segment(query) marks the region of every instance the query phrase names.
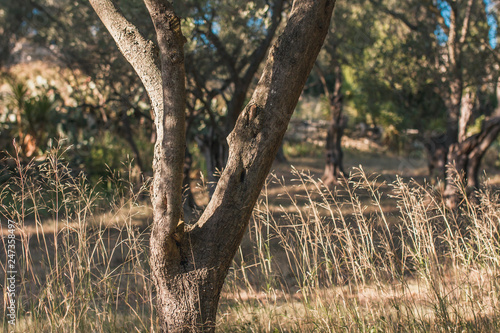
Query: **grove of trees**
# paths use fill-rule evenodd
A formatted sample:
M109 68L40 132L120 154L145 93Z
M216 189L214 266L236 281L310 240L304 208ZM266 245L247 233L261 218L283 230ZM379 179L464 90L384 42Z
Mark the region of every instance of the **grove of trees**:
M431 166L437 166L438 177L446 181L442 192L449 208L459 205L455 179L462 181L470 194L479 186L482 161L488 149L498 143L500 128L500 53L497 47L499 3L493 0L354 0L349 2L329 0L273 0L237 1L191 0L180 3L160 0L105 0L73 1L25 0L0 4L0 67L9 92L2 92L1 148L13 153L12 138L18 142L23 158L29 160L45 154L57 139L64 138L75 167L102 177L106 165L118 169L126 154L131 154L141 182L152 176L151 198L154 212L151 240L151 270L157 290L158 313L163 331L214 330L216 313L223 282L246 229L255 203L301 96L314 98L322 104L328 125L325 146L323 183L333 188L347 172L341 139L359 123L381 131L387 143L404 149L401 138L410 130L419 134L415 140L426 146ZM43 82L33 88L14 68L25 44L44 51L44 57L60 69L62 83ZM191 193L191 169L201 169L209 180L209 204L198 208Z

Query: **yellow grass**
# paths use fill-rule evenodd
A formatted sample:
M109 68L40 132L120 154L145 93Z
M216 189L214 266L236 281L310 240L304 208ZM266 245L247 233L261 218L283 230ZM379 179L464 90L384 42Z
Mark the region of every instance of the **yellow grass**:
M409 179L367 176L363 169L353 170L350 177L333 189L325 188L317 178L318 170L310 164L313 173L281 170L269 179L257 204L247 233L229 273L220 303L218 331L269 332L479 332L500 331L500 205L498 192L486 185L471 198L464 198L459 210L449 211L443 204L439 188ZM120 194L105 196L89 185L83 176L72 174L55 152L40 165L18 166L0 192L0 206L3 241L0 251L0 276L4 298L1 306L3 328L10 329L7 316L7 220L15 221L17 271L16 282L16 332L140 332L159 331L154 312L154 293L148 267L148 243L151 212L148 201L140 198L147 185L137 191L132 183L122 182ZM202 201L204 191L200 189L196 193ZM414 176L422 175L419 165Z

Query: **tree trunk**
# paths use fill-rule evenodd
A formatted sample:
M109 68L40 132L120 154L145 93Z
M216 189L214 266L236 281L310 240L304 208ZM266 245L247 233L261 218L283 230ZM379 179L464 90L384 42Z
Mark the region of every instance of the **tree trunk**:
M468 174L467 181L467 187L470 189L476 189L480 186L479 177L479 171L482 158L486 150L482 150L477 148L469 153L468 157L467 176Z
M154 214L150 245L151 249L150 263L157 294L157 311L162 332L213 332L215 328L217 307L224 280L246 229L256 201L270 169L302 90L327 33L335 1L329 0L295 0L287 25L270 52L265 68L249 103L241 113L232 132L228 137L229 148L228 161L209 204L196 223L188 225L183 221L181 198L183 165L185 148L184 109L184 75L182 46L184 42L180 28L180 21L173 11L170 3L157 0L145 0L155 26L161 57L161 77L163 85L163 109L159 107L156 114L157 141L155 147L152 199ZM129 25L110 0L91 0L92 5L123 51L124 45L132 48L142 44L141 36L134 29L131 34L122 34L123 26ZM137 63L134 67L145 84L151 78L140 73L144 63ZM152 100L158 97L157 90L148 91ZM134 61L134 54L123 52L127 59ZM156 75L151 79L158 80Z
M283 142L280 146L276 156L275 161L278 163L287 163L288 161L284 152L283 147Z
M447 206L451 209L456 208L459 202L459 189L456 188L467 178L468 152L469 147L462 143L455 143L448 146L447 157L448 165L447 163L446 171L445 188L443 194Z
M428 166L429 176L433 182L434 182L437 177L443 178L446 177L446 168L445 170L446 162L447 150L446 141L446 137L445 133L440 135L432 135L429 137L424 139L424 145L426 149L427 153Z
M459 147L465 138L460 136L460 129L464 123L468 123L468 117L465 121L465 114L461 112L463 96L463 81L461 76L460 69L454 69L454 77L450 83L450 94L447 100L447 116L446 143L447 151L445 165L454 166L458 172L458 176L463 177L459 174L466 171L462 166L467 164L467 159L462 154L463 148ZM459 194L454 179L455 175L448 166L445 170L445 188L443 194L448 207L453 208L458 204ZM452 65L455 64L455 55L450 61Z
M470 193L479 186L478 174L480 169L480 162L487 150L498 136L500 132L500 116L492 117L485 120L482 125L481 132L471 136L459 143L452 145L449 150L448 156L453 158L451 163L458 173L459 180L466 188L466 193ZM452 208L458 204L458 194L453 179L449 178L446 185L444 195L448 206ZM448 171L448 177L452 177L454 174Z
M159 313L162 332L215 332L216 316L221 291L225 276L220 275L220 267L201 267L201 265L195 268L191 263L186 263L184 269L173 274L166 274L160 279L166 283L157 288L157 308Z
M328 130L326 142L326 160L324 173L322 178L325 185L329 186L337 184L338 178L343 176L345 173L343 167L343 154L341 145L341 141L346 123L345 116L331 121Z
M329 103L331 120L327 132L325 156L326 156L324 173L322 179L325 185L329 186L337 184L339 178L345 174L343 167L343 155L341 143L342 137L347 123L346 118L343 114L343 98L342 87L343 77L341 65L338 61L333 61L335 80L332 93L330 93L326 79L321 69L317 63L315 67L323 87L325 95Z
M183 196L184 200L183 205L184 217L185 221L191 221L193 218L195 213L199 208L196 203L191 189L191 178L190 176L192 164L192 156L187 147L186 146L185 159L183 169Z

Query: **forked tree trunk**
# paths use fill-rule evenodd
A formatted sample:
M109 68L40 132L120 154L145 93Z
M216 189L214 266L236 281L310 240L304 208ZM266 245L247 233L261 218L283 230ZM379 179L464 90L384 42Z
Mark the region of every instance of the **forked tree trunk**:
M500 132L500 116L495 116L486 119L482 125L481 132L473 135L460 142L451 146L448 153L448 158L450 158L450 163L458 172L459 181L466 187L466 192L470 193L479 186L479 173L481 160L487 150L498 136ZM454 180L450 178L447 182L444 194L448 206L452 208L458 204L458 194ZM453 177L453 173L448 172L448 177Z
M447 153L445 162L449 164L454 162L458 165L467 163L467 158L463 159L460 137L466 133L467 122L470 117L466 110L461 110L462 106L467 106L463 102L463 95L465 83L464 78L465 72L463 62L466 48L468 44L467 39L471 32L470 25L477 1L469 0L459 3L451 1L446 24L443 24L443 17L439 15L435 16L440 24L445 28L447 38L445 44L439 43L439 51L441 55L438 67L434 68L436 73L444 73L443 78L447 85L442 85L441 96L445 102L447 110L446 129L446 147ZM383 8L384 12L399 20L412 30L418 33L422 27L419 23L413 24L409 17L401 13L386 8L380 1L370 0L375 5ZM446 182L444 195L449 207L457 205L458 193L449 178L452 173L446 170ZM429 13L440 10L435 5L429 2ZM467 172L466 168L458 170Z
M455 105L457 101L461 102L452 109L459 112L448 112L448 121L450 125L452 120L456 118L455 127L448 126L447 138L449 143L446 159L449 167L456 169L457 173L452 172L450 168L446 170L446 182L443 194L448 207L452 208L456 207L459 202L459 192L456 187L457 183L465 185L466 194L469 194L479 186L479 173L481 160L487 150L498 136L500 132L500 106L493 110L492 115L486 118L483 122L479 133L467 137L467 128L472 118L474 99L471 93L463 94L462 91L457 91L454 99ZM497 99L500 98L500 80L497 81L496 90ZM461 97L459 101L459 93Z
M168 2L157 0L145 0L156 29L161 57L161 77L157 67L147 70L148 66L157 66L151 46L123 16L111 0L89 0L128 60L139 74L149 93L156 111L157 141L155 147L153 193L152 197L154 214L151 238L151 270L157 293L157 310L162 332L214 332L219 298L226 275L246 229L255 203L270 169L306 80L322 45L330 24L330 20L335 0L295 0L288 22L282 34L272 48L262 75L250 101L239 116L234 129L228 137L229 149L228 161L209 204L198 221L184 221L182 217L181 193L182 187L182 169L184 158L184 76L182 46L184 42L180 29L180 21ZM162 82L163 92L163 105L154 105L158 98L157 81Z

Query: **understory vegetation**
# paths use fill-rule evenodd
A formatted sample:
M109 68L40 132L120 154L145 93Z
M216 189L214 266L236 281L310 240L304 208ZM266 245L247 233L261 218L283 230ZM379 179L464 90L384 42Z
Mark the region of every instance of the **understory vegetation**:
M500 206L499 193L485 182L480 190L469 196L462 183L455 183L463 198L459 208L452 211L447 209L440 195L440 186L399 178L388 184L358 168L333 189L327 188L312 174L293 169L290 179L270 175L254 211L250 226L227 279L219 307L218 331L267 332L491 332L500 330ZM7 247L8 219L16 224L16 332L137 332L159 331L154 312L155 295L149 273L148 256L151 210L146 191L148 181L140 189L125 180L113 183L114 195L102 194L81 175L69 169L61 152L54 150L45 161L23 165L19 158L11 157L6 165L16 165L10 170L2 170L2 179L8 178L0 193L2 237L0 274L4 296L7 289ZM5 296L2 305L3 328L9 330ZM204 189L198 187L198 194L203 195Z

